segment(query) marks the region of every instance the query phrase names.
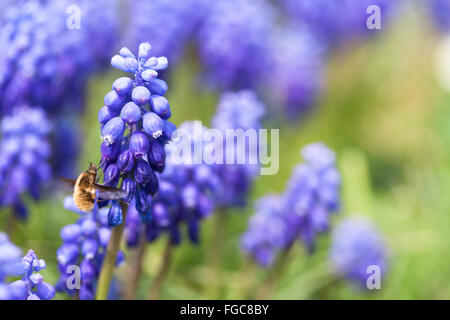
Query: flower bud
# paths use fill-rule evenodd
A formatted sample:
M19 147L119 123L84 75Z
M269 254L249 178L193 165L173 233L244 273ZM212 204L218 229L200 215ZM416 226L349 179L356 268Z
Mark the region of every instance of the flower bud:
M196 207L198 198L199 192L198 188L193 184L191 183L184 187L181 193L181 198L184 206L190 209L194 209Z
M162 137L167 140L171 140L172 136L172 133L177 129L175 125L172 123L166 120L165 122L164 120L164 124Z
M85 259L83 259L80 266L81 278L84 280L82 281L87 283L91 282L93 280L94 280L96 273L96 269L91 260Z
M174 185L164 179L162 179L159 184L158 193L158 198L167 203L171 204L175 204L177 200L177 191Z
M128 72L127 67L125 63L125 58L119 55L114 55L111 60L111 65L115 68L116 68L125 72Z
M121 111L120 116L127 124L132 125L136 123L140 120L142 116L141 112L141 108L133 102L129 102L124 105L124 106Z
M95 257L98 249L98 244L96 240L92 238L88 238L84 240L81 246L81 252L83 256L87 259L91 259Z
M113 204L110 209L108 213L108 222L111 227L113 227L117 226L121 224L123 220L123 216L121 207L117 204Z
M110 90L104 97L104 104L110 108L113 112L119 112L122 106L123 100L123 98L119 96L115 90Z
M137 161L135 172L135 181L140 184L143 185L147 184L152 178L152 174L154 174L149 164L145 161L141 159Z
M132 151L130 149L126 149L120 154L117 161L117 165L120 170L126 173L132 170L134 165L134 159Z
M103 183L108 186L113 186L117 185L118 181L120 177L120 171L116 164L109 164L104 173Z
M110 120L111 119L117 116L117 113L107 106L104 106L99 110L98 115L98 120L100 124L104 124Z
M101 246L103 247L107 247L107 245L108 245L111 233L111 231L109 228L105 227L101 227L98 232L99 241ZM109 223L108 216L109 218L109 210L108 208L107 223Z
M147 184L143 185L142 187L148 194L155 195L155 194L158 190L159 182L158 178L155 173L154 171L151 171L149 176L150 178Z
M119 267L121 265L125 262L125 255L123 251L119 250L117 254L115 265L115 267Z
M141 106L147 104L151 96L150 90L143 86L138 86L134 88L132 92L132 99L136 104Z
M135 158L138 159L142 158L149 151L150 145L149 139L148 139L146 134L142 132L136 132L131 136L130 140L129 145L131 151L132 151Z
M168 86L166 82L164 80L160 79L154 79L150 81L147 86L150 91L154 94L163 96L167 91L168 89Z
M151 52L151 47L150 43L146 42L142 42L139 46L138 53L138 58L141 62L142 61L148 58Z
M114 144L109 144L109 145L104 141L101 146L100 152L101 151L102 160L108 160L112 162L116 160L119 154L120 148L120 143L118 142L112 143Z
M8 289L11 299L16 300L26 300L27 296L27 287L26 283L22 280L17 280L8 285Z
M81 233L81 229L79 225L77 224L71 224L63 227L60 232L60 236L63 241L63 242L70 243L76 243Z
M144 131L155 139L156 139L161 136L164 128L164 120L162 119L156 114L152 112L149 112L144 115L143 120L143 129Z
M131 89L133 85L133 82L131 78L127 77L120 77L113 82L112 89L114 89L119 96L125 96Z
M167 68L168 66L168 59L164 56L160 56L162 57L158 57L157 60L158 61L156 66L155 66L151 69L158 70L163 70Z
M36 287L36 292L40 299L45 300L51 300L55 295L55 288L51 285L45 282L40 282Z
M149 213L151 202L145 191L141 190L136 190L135 195L135 206L140 215L146 215Z
M165 159L165 155L166 157L165 151L162 145L156 140L151 140L149 144L148 156L148 160L151 165L154 165L159 167L164 165Z
M82 300L92 300L94 299L94 295L93 290L91 286L91 284L85 283L83 282L79 291L79 299Z
M108 144L112 144L119 141L122 137L124 133L125 129L125 124L120 117L114 117L106 123L102 129L102 139Z
M130 178L125 178L122 183L121 189L127 191L128 194L126 198L123 199L125 202L130 203L134 196L135 192L135 188L136 186L134 181Z
M134 58L135 60L135 57L131 50L130 49L126 47L122 47L119 51L119 55L123 57L124 58Z
M154 220L158 227L164 228L169 226L171 221L170 220L170 215L165 204L161 202L154 202L152 206L152 213Z
M131 57L128 57L124 59L124 65L126 69L126 73L127 72L133 73L137 71L139 65L137 60L136 59Z
M63 244L62 246L58 248L57 253L57 260L59 264L63 265L74 264L76 261L78 257L79 249L77 245L73 244Z
M143 67L146 68L154 68L158 63L158 59L155 57L151 57L149 58L144 62Z
M169 119L171 115L171 112L168 100L164 97L163 96L154 95L151 99L152 110L160 117L165 120Z
M144 70L141 74L141 76L143 80L148 82L153 80L154 79L158 76L158 72L152 69L146 69L148 70Z
M97 226L94 220L92 219L84 219L81 224L80 229L82 233L86 236L91 237L89 236L94 236L97 230Z

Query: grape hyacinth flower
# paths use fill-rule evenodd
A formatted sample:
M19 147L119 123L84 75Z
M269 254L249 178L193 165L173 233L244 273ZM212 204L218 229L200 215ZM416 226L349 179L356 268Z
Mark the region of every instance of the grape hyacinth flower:
M134 79L127 77L121 77L114 81L111 91L106 94L104 98L105 105L98 111L98 119L101 125L101 133L103 141L101 151L105 185L116 186L122 181L121 187L128 192L129 196L126 200L129 204L132 200L137 210L145 219L149 219L151 198L158 190L158 179L155 172L163 172L165 165L165 155L164 146L170 139L175 126L167 120L171 117L169 102L164 96L167 90L167 85L165 81L158 78L158 72L167 68L168 62L166 57L154 57L150 55L151 46L148 42L140 43L137 57L125 46L111 60L111 66L134 75ZM110 217L109 221L112 226L121 224L122 208L117 204L113 203L109 213Z
M307 28L303 28L296 26L289 26L278 30L273 36L272 45L270 50L273 66L271 76L267 77L266 86L271 94L268 98L274 106L279 106L284 107L285 114L287 119L292 120L296 119L300 116L315 103L317 97L323 86L324 70L324 47L312 33Z
M249 90L243 90L236 92L230 92L224 93L221 97L217 108L217 112L212 121L213 127L222 131L224 138L228 129L257 130L262 127L261 120L265 114L265 105L261 102L253 91ZM218 205L222 207L237 206L244 206L253 181L257 175L259 167L257 163L254 164L246 163L244 164L224 164L216 165L217 173L221 181L222 188L227 191L217 199ZM258 155L259 141L257 145L250 143L245 144L245 150L241 150L241 146L237 144L236 138L231 145L227 144L225 149L224 162L228 152L233 152L236 158L238 154L245 154L248 160L252 158L257 159Z
M357 218L348 218L340 223L335 229L332 236L332 243L329 258L336 274L345 277L355 284L362 288L366 288L367 278L372 274L368 266L375 266L379 268L381 272L381 276L385 276L387 268L387 258L388 252L385 244L377 229L368 220Z
M180 226L186 223L188 236L192 243L198 243L200 222L212 214L217 196L221 187L220 182L212 166L194 162L195 154L183 154L181 161L174 155L182 139L166 145L167 157L165 171L159 175L160 180L159 189L150 205L152 218L149 222L139 218L138 212L132 210L128 212L130 219L127 219L126 235L128 246L138 245L140 232L145 232L146 238L149 242L156 240L162 232L168 232L172 245L177 245L181 240ZM200 146L199 153L212 145L202 137L195 134L200 131L194 130L195 122L185 122L179 127L177 132L184 132L183 137L189 139L190 150L194 150L194 145Z
M266 71L270 69L267 52L268 43L267 38L274 26L275 20L275 10L266 0L216 0L210 9L197 35L200 57L206 72L207 82L218 88L231 90L237 89L256 88L261 78L267 76Z
M22 250L9 241L8 236L4 233L0 231L0 283L4 282L7 277L13 275L18 275L23 274L24 269L21 262Z
M14 110L12 114L3 118L1 124L2 138L0 146L0 206L5 206L12 207L16 216L24 219L28 213L24 204L24 194L30 194L34 200L40 198L40 189L49 180L51 173L51 169L48 162L50 154L50 146L48 140L48 135L51 129L51 125L47 119L45 113L39 108L31 108L24 106Z
M3 135L1 145L12 149L2 148L2 165L0 179L2 192L8 183L15 180L9 199L1 199L1 205L12 205L17 213L24 216L26 209L16 194L30 193L32 198L36 198L44 181L56 176L71 176L78 153L77 119L84 106L84 93L89 76L102 67L105 56L110 57L110 53L105 48L114 48L118 23L116 0L78 0L74 1L32 0L8 1L0 12L0 46L5 49L0 51L0 113L5 119L11 119L17 113L21 113L25 122L29 115L23 114L23 106L39 106L45 120L40 125L42 132L50 122L57 135L36 137L26 129L15 134L15 141ZM27 143L18 147L27 150L19 155L24 163L18 162L17 167L9 163L15 143ZM79 12L80 26L76 25L76 16ZM28 182L34 180L33 186ZM30 175L24 176L27 171Z
M285 249L290 240L287 236L289 227L286 223L285 217L283 214L283 203L282 196L278 195L267 195L258 200L255 206L256 213L250 218L248 228L241 238L241 246L244 251L252 256L258 264L264 267L272 265L275 259L277 251Z
M330 214L339 210L340 204L340 174L336 167L335 158L335 153L322 143L311 143L303 148L301 153L306 162L296 166L284 192L285 202L284 210L286 214L286 220L290 228L291 240L292 241L299 237L309 250L313 250L316 234L329 230Z
M64 226L61 230L60 235L63 242L57 251L57 258L60 274L60 278L57 285L57 290L66 292L71 295L75 294L76 290L68 287L69 277L73 275L73 270L69 269L73 265L79 266L81 275L81 286L79 289L79 299L84 300L89 300L94 299L96 285L102 263L110 237L111 231L108 221L108 208L99 209L96 204L90 213L81 212L75 205L72 197L67 197L64 202L65 208L81 215L76 223ZM117 267L124 261L124 256L123 252L119 252L116 262Z
M7 277L12 276L24 275L24 266L21 260L22 254L22 250L9 241L8 236L4 233L0 232L0 300L9 300L13 298L10 291L7 282L6 284Z
M0 110L2 114L9 112L11 108L22 104L33 105L38 105L53 115L63 109L69 109L73 111L81 111L83 104L83 92L89 75L98 68L105 56L99 56L96 45L103 44L102 51L103 55L111 56L105 48L112 47L117 36L115 34L117 19L114 14L104 14L114 8L116 1L104 0L99 1L81 0L75 2L69 1L26 0L8 5L0 22L0 43L5 49L0 52ZM82 16L78 29L73 30L68 27L70 18L66 12L70 5L77 5ZM98 24L99 18L102 23Z
M44 260L38 258L36 254L33 250L29 250L27 254L22 259L22 265L24 272L22 279L13 282L8 285L9 295L10 293L10 299L15 300L49 300L53 298L55 294L55 288L43 280L43 276L38 272L46 268L46 264Z

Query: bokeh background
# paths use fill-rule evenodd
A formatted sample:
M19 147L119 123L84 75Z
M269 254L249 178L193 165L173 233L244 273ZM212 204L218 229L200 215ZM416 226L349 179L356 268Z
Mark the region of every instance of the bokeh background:
M203 222L198 246L184 240L173 252L173 260L160 293L162 299L253 299L272 269L259 267L241 250L240 239L254 210L253 204L260 197L272 192L283 191L295 165L301 162L300 149L311 142L322 141L336 152L338 168L342 176L341 211L332 217L331 229L347 217L362 216L371 220L383 236L389 251L389 265L380 290L364 290L334 276L328 260L331 239L329 232L319 235L314 253L310 254L299 241L295 243L282 270L277 273L277 280L270 298L279 299L450 299L450 234L448 230L450 223L450 77L450 47L445 28L450 11L434 13L430 3L439 1L389 1L397 5L386 18L382 15L382 29L335 44L327 51L323 66L323 84L312 104L297 117L285 117L283 107L262 96L269 107L264 127L280 129L280 169L276 175L258 177L255 182L247 206L239 209L232 209L220 223L224 237L221 265L217 267L214 243L219 216L213 215ZM203 65L198 53L198 40L188 39L169 67L167 77L169 88L166 96L172 109L172 122L178 125L187 120L200 120L210 126L222 88L210 88L202 78ZM16 221L10 239L24 250L32 247L49 266L42 273L48 282L55 283L59 277L55 254L61 243L59 231L63 226L76 221L78 215L63 208L63 198L71 192L56 192L49 187L39 201L25 200L29 213L26 221ZM97 114L113 81L122 74L106 65L101 70L90 74L85 90L85 102L78 121L80 147L79 154L74 154L73 175L86 169L88 162L99 159L101 142ZM141 278L138 288L138 298L145 298L163 258L164 239L146 246ZM125 35L134 16L121 9L119 33ZM110 56L125 44L136 47L130 37L124 36L110 48L104 48ZM5 230L9 222L10 208L2 208L0 212L0 228ZM125 287L130 275L126 265L117 270L118 279ZM173 24L169 17L158 26L163 29ZM271 5L281 11L282 1L272 1ZM287 23L288 15L282 14L277 23ZM120 6L128 9L134 5L121 1ZM126 250L127 257L135 256L134 250ZM275 72L270 69L262 76L269 77ZM57 298L68 299L64 294L58 293ZM284 50L277 53L282 59Z

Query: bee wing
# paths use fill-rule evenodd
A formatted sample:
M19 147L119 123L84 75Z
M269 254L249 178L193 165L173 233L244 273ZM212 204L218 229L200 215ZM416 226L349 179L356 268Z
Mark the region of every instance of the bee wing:
M94 186L98 192L98 198L102 199L103 200L114 200L121 199L127 196L128 192L124 190L112 187L102 185L98 184L95 183Z
M65 182L65 183L71 185L69 186L74 187L76 183L76 180L62 177L59 177L59 180Z

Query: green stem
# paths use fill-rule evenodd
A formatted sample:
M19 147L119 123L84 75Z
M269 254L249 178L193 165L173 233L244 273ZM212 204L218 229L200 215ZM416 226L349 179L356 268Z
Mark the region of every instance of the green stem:
M110 285L119 249L123 232L125 226L126 216L128 208L128 204L124 202L120 203L122 210L123 216L123 220L122 224L113 228L104 259L100 273L97 290L96 300L106 300L108 295Z
M133 255L131 261L129 271L129 285L125 288L124 297L125 300L132 300L136 298L136 295L140 278L142 273L142 266L145 254L146 244L146 240L144 234L143 234L140 240L140 243L136 251Z
M211 263L211 274L212 280L216 279L221 279L221 274L222 268L224 247L225 233L227 217L227 213L224 209L220 209L213 215L213 232L212 247L210 259ZM220 295L221 288L220 283L222 282L219 281L217 286L212 285L208 286L209 290L208 298L212 299L218 299ZM214 281L210 282L214 284Z
M168 237L165 249L164 248L163 259L156 276L152 287L151 288L148 297L149 300L155 300L159 298L162 285L168 274L170 266L172 259L172 254L173 248L170 237Z
M292 245L285 249L287 250L282 251L279 258L276 263L270 271L268 276L266 280L261 287L257 296L257 299L264 300L271 298L280 275L282 274L287 263L290 251L291 251Z

